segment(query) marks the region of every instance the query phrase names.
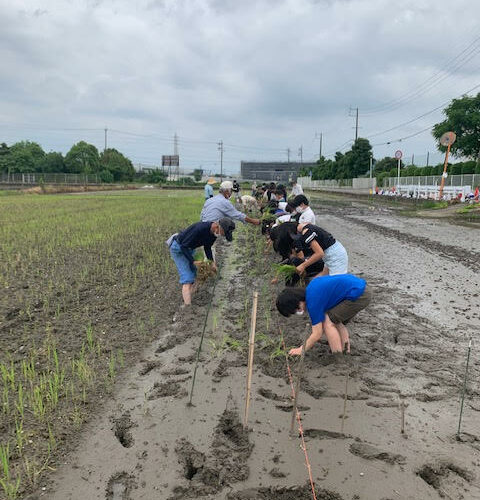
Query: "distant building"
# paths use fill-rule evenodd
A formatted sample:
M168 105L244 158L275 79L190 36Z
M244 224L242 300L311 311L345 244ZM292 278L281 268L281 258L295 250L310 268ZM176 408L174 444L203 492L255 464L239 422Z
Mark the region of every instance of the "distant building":
M247 180L282 182L288 182L298 177L300 170L304 168L311 169L317 165L314 163L287 162L255 162L241 161L241 173L242 179Z

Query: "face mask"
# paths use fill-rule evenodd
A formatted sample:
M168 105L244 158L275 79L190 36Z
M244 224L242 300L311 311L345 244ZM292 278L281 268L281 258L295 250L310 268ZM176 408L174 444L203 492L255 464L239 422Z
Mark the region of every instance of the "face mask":
M221 233L214 233L214 236L218 238L222 236Z
M298 310L297 309L296 314L300 316L304 314L304 311L302 310Z
M296 207L296 212L301 214L302 213L306 210L301 207Z

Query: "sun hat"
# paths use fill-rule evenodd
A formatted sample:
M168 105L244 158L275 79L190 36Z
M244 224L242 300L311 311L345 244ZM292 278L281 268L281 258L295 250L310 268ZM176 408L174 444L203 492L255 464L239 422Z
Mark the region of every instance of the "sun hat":
M215 183L215 179L211 177L210 177L207 182L207 184L211 185Z
M223 181L220 185L220 190L231 190L233 189L233 185L231 181Z

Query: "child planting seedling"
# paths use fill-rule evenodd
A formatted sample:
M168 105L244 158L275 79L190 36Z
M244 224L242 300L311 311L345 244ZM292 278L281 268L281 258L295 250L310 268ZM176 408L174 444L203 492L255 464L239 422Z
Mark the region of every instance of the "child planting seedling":
M324 331L332 353L350 352L350 344L349 335L346 325L357 313L367 307L371 299L371 292L368 288L365 280L349 274L319 277L312 280L306 288L297 288L287 287L277 297L276 306L281 315L288 317L293 314L301 315L307 310L310 316L312 324L312 332L305 345L305 351L311 349L316 342L320 341ZM289 355L301 355L302 347L290 349Z

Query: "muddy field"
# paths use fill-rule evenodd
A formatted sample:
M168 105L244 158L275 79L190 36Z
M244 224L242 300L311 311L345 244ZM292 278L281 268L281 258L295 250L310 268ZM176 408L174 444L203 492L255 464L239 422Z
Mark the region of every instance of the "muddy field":
M325 342L307 353L299 405L318 500L457 499L480 499L480 403L478 386L479 366L476 340L480 326L480 237L477 229L451 225L447 222L401 217L390 210L346 201L332 203L318 200L314 204L319 224L332 232L348 248L351 271L366 278L375 291L372 305L357 316L351 328L352 354L342 359L330 356ZM283 331L287 346L298 346L309 329L306 318L280 318L271 302L282 285L271 285L272 264L280 259L267 252L256 228L246 227L236 233L234 242L219 249L221 264L219 281L209 280L197 294L191 309L173 312L167 303L164 316L155 323L155 341L145 348L138 361L124 370L110 397L84 429L73 452L60 458L55 472L44 478L29 499L107 499L111 500L204 498L215 499L312 499L300 438L289 435L292 400L279 328ZM247 342L253 289L260 293L249 431L244 431L241 424L244 409ZM456 435L468 340L474 338L462 431L459 441ZM211 305L191 407L187 405L198 344L211 299ZM342 426L345 389L348 393L343 432ZM402 406L404 410L405 433L401 434ZM172 297L172 304L178 305L177 290ZM298 363L291 360L294 375Z

